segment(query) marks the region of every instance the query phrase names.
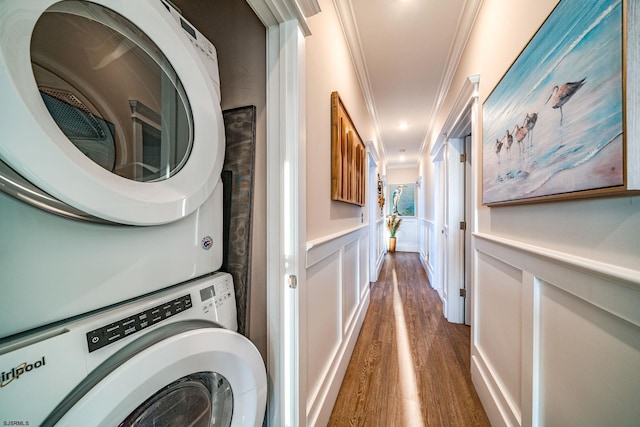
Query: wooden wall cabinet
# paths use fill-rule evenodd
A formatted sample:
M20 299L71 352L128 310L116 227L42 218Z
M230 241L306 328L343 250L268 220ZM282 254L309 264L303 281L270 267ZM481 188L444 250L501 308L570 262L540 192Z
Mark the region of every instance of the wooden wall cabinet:
M337 92L332 92L331 97L331 122L332 130L331 134L332 152L332 200L354 204L360 206L365 206L366 185L366 174L365 165L366 151L365 146Z

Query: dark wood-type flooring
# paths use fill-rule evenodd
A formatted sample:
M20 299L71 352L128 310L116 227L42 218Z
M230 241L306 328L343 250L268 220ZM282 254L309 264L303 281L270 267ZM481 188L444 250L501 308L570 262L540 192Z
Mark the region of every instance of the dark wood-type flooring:
M372 283L370 305L329 422L329 426L404 426L490 426L489 422L470 379L470 327L449 323L443 318L441 301L430 285L416 253L397 252L387 255L378 282Z

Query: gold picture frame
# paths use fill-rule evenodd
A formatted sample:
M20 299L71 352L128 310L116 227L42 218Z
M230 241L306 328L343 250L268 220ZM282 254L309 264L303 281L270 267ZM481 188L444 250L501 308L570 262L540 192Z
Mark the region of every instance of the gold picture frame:
M561 0L521 52L483 104L482 189L482 204L488 206L495 206L609 196L631 195L637 188L637 169L627 155L630 146L625 122L626 86L625 40L627 29L625 23L627 0L599 0L588 8L579 0Z

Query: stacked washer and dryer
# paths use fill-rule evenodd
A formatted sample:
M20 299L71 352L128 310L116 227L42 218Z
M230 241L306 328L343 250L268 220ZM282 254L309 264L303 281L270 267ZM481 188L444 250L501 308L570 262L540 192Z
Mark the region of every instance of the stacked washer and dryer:
M229 274L217 272L222 263L222 184L220 179L224 153L224 130L220 105L218 66L215 48L165 0L31 0L27 2L0 0L0 255L0 421L3 425L132 426L159 425L209 426L262 425L266 401L266 375L262 358L251 342L237 332L233 283Z

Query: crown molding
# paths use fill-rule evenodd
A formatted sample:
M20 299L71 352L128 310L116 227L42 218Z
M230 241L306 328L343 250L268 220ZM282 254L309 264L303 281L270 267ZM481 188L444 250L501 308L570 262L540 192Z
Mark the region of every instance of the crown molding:
M281 24L288 21L297 20L302 33L306 36L312 35L306 18L314 15L320 12L321 10L317 0L246 0L257 16L267 28L272 26Z
M462 130L468 126L471 122L470 108L472 104L478 97L478 92L480 75L473 75L465 79L463 86L443 126L442 130L436 139L430 151L431 157L438 157L447 140L451 137L457 138Z
M297 0L298 5L306 18L310 17L322 11L317 0Z
M456 36L450 49L450 53L440 86L434 109L425 137L422 142L419 152L419 158L421 158L429 145L436 117L440 111L449 91L456 72L475 23L478 14L484 0L467 0L458 22L456 30ZM469 83L466 79L465 84Z
M333 0L333 2L350 54L367 108L374 125L374 129L376 140L376 144L380 151L381 158L385 160L385 151L380 132L378 116L369 75L354 14L351 0Z

